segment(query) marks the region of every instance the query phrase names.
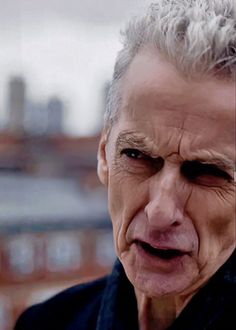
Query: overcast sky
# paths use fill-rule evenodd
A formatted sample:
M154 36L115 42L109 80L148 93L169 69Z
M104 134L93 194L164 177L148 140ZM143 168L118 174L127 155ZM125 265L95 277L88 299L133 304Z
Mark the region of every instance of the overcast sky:
M151 2L147 0L68 0L0 0L0 73L0 119L3 123L6 118L4 111L6 107L6 85L10 76L21 75L26 79L28 98L37 101L45 101L49 96L58 95L65 101L66 107L65 128L67 132L78 135L92 133L96 128L96 124L101 112L102 101L101 97L105 82L111 78L112 70L116 54L121 46L119 40L119 31L130 16L142 10L144 4Z

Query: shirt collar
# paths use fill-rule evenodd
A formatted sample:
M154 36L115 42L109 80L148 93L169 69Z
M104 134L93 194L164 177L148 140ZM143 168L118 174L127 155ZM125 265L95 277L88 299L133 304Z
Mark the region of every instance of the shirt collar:
M201 289L193 298L173 324L169 329L174 330L180 329L183 330L189 330L210 329L210 325L215 322L229 305L233 303L236 295L236 249L228 260L216 273L211 279L206 286ZM112 272L108 277L106 286L102 301L97 323L96 330L134 330L138 329L138 317L137 304L133 286L127 278L122 265L118 259L117 259Z
M133 287L127 278L122 265L118 259L117 260L113 269L112 273L108 276L107 283L103 297L100 310L98 317L97 326L96 330L130 330L130 329L134 330L138 329L138 315L137 308L136 299Z

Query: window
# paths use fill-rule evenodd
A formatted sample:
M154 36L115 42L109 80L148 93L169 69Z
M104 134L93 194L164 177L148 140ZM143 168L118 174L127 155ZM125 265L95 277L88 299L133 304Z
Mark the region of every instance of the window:
M100 264L104 266L109 266L113 265L114 262L116 257L114 249L113 236L111 231L103 232L97 235L96 250L96 258L99 264Z
M28 275L32 273L35 269L35 251L34 238L29 235L20 235L18 236L9 237L9 241L6 244L5 248L7 260L9 267L10 272L14 275Z
M81 251L79 241L79 237L73 234L69 233L59 234L49 235L46 244L46 251L47 267L49 271L63 271L76 269L79 267L81 259Z

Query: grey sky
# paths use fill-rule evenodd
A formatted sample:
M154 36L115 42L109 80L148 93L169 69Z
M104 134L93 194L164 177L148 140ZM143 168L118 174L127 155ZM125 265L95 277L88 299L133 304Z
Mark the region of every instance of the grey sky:
M0 0L0 80L0 124L6 120L6 109L7 81L11 75L20 75L24 77L27 83L28 96L34 100L45 100L52 95L58 95L66 102L67 106L65 125L66 131L77 134L88 134L94 130L102 107L101 92L106 81L110 79L116 54L121 46L119 42L119 31L129 17L140 11L146 3L150 3L150 0L86 0L82 1L74 0Z
M109 23L120 22L126 14L135 11L137 6L138 7L145 1L131 0L100 0L96 1L92 0L49 0L51 1L45 0L1 0L0 3L1 7L0 16L2 22L11 20L11 21L20 19L20 14L24 18L31 18L41 16L57 16L66 19L72 19L96 23Z

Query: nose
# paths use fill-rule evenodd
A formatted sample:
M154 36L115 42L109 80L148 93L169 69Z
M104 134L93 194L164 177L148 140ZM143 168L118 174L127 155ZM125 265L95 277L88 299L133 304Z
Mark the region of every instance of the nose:
M166 231L172 227L178 226L182 224L184 219L184 206L186 203L188 194L184 183L178 170L164 170L163 168L163 173L159 173L151 179L149 191L149 201L146 206L144 211L147 217L149 225L162 232Z

